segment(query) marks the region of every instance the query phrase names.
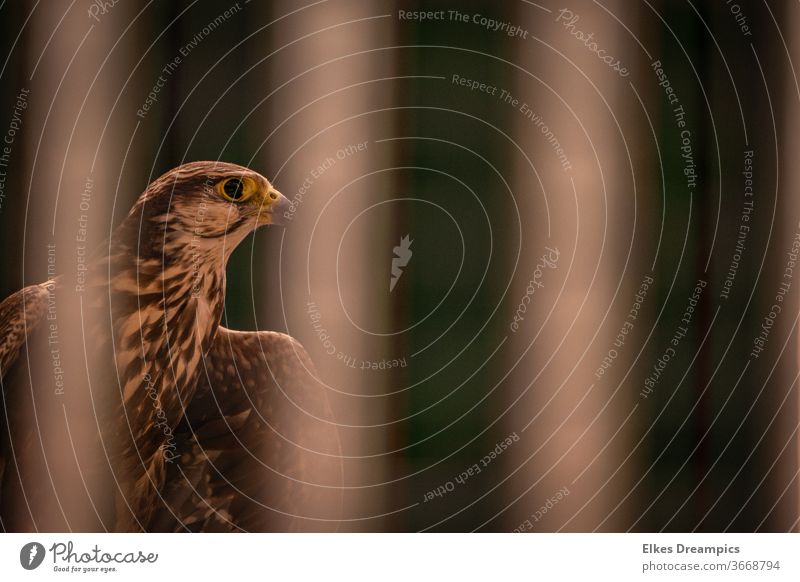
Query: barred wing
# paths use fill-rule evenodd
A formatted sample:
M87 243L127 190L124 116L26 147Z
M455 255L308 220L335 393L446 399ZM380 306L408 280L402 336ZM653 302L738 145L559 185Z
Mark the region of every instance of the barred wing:
M6 298L0 305L0 385L2 397L0 404L0 508L7 486L5 478L6 463L12 459L11 439L10 430L7 420L12 413L8 410L18 397L20 390L26 388L13 379L10 373L29 338L45 318L48 293L44 285L34 285L20 290Z
M48 294L46 286L43 284L26 287L11 295L0 303L0 378L5 378L8 372L15 362L22 348L43 319L46 311Z
M159 512L150 529L160 531L328 531L336 529L341 512L341 466L338 436L327 401L326 388L315 379L316 372L304 348L290 336L273 332L236 332L221 327L204 362L205 372L183 420L174 434L175 459L169 464L164 494L165 508Z

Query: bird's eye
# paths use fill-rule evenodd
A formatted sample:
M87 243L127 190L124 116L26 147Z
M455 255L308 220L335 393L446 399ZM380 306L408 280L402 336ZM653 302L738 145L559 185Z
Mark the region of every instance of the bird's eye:
M233 200L238 200L243 196L244 192L244 187L241 181L237 179L230 179L224 182L223 191L227 197Z
M217 190L226 200L233 202L241 202L250 196L255 188L255 184L249 178L228 178L218 183Z

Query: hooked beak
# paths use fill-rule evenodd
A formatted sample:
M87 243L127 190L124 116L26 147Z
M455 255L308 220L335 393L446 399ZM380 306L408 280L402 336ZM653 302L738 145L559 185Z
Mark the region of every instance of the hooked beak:
M258 224L268 224L285 225L288 221L291 204L289 200L274 187L270 187L269 191L262 201L259 213L258 220Z

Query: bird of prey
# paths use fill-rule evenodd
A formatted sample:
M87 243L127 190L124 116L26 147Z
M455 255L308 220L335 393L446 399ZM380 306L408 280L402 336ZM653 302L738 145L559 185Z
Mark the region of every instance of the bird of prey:
M331 529L339 516L341 473L338 439L325 392L303 347L289 335L273 332L238 332L222 327L227 260L236 246L258 226L277 223L290 205L265 177L245 167L221 162L193 162L175 168L151 183L107 241L89 258L80 279L66 273L14 293L0 304L0 529L7 531L266 531Z

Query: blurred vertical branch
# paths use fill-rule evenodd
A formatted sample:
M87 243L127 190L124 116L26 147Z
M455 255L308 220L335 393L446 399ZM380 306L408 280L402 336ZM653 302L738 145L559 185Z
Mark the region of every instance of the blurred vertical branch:
M800 373L800 326L795 327L795 349L797 370L792 385L795 415L787 421L787 428L792 430L795 453L795 470L790 476L794 485L794 510L788 515L796 517L791 526L794 532L800 533L800 477L800 436L797 431L800 424L800 394L797 377ZM800 128L800 88L796 74L787 75L784 82L788 87L785 94L786 108L785 124L787 128ZM787 50L791 62L800 64L800 6L794 4L787 8L784 22L790 23L784 36L790 42ZM800 164L785 164L783 169L788 175L784 182L792 193L788 198L794 203L793 216L800 216L800 200L794 194L800 182ZM794 152L800 151L800 132L789 130L784 138L785 151Z
M514 461L522 467L510 495L517 500L506 522L508 529L518 526L560 489L569 490L569 507L560 507L534 526L536 531L603 529L616 532L628 522L631 510L623 497L631 485L632 466L625 461L631 428L626 424L636 402L629 389L635 376L627 373L637 349L636 338L646 333L644 324L619 345L614 343L649 265L654 246L649 220L652 163L640 154L649 137L647 121L628 83L646 68L637 39L646 35L636 10L620 2L604 2L604 8L586 2L563 14L522 5L518 13L536 38L535 48L521 47L516 59L527 72L518 74L513 91L536 117L526 118L520 110L514 134L534 165L516 155L515 187L524 221L534 221L540 228L526 230L520 267L509 300L511 317L544 255L550 258L549 249L558 249L557 265L544 271L519 331L511 335L511 363L522 357L514 373L519 400L513 414L519 427L529 425L523 438L530 445L515 451ZM631 77L597 63L597 56L575 39L567 25L576 16L577 29L592 36L609 55L617 56ZM612 366L603 375L596 372L613 349ZM628 33L611 15L624 20Z
M22 232L13 254L23 261L25 282L40 282L58 275L63 287L51 297L48 312L48 365L58 363L64 379L64 390L47 393L45 385L37 386L36 412L43 455L48 450L47 475L41 475L42 483L51 483L57 503L47 515L36 527L49 530L97 528L95 508L112 503L113 488L104 478L90 470L102 458L83 346L87 339L82 330L95 328L106 314L87 309L80 291L84 275L82 268L112 228L109 216L118 191L120 172L134 124L126 94L122 95L123 80L116 73L129 67L130 48L121 32L133 17L124 6L96 21L83 12L62 7L38 10L28 23L25 66L16 69L21 75L19 81L27 88L29 105L23 114L22 129L26 136L19 147L15 173L21 178L15 195L26 200ZM20 461L38 467L34 455ZM94 370L111 363L92 362Z
M409 417L404 425L406 471L417 477L404 492L411 504L470 467L517 428L502 414L505 400L503 378L505 362L498 356L504 333L500 305L509 279L516 250L507 240L518 230L505 222L506 212L514 204L504 183L509 167L506 151L510 146L505 135L511 117L496 97L453 82L454 78L500 88L513 72L506 64L518 39L497 33L477 33L473 23L449 16L454 12L500 21L508 18L501 5L482 2L416 2L397 2L398 11L438 11L447 18L443 21L402 22L402 49L398 52L403 74L417 76L408 82L398 133L401 138L398 165L408 168L408 196L428 202L411 206L410 227L415 239L414 265L409 274L409 323L422 323L407 333L410 359L407 390L402 396ZM422 504L406 519L405 529L433 528L438 531L460 531L476 528L496 529L496 508L502 496L502 470L490 470L473 481L474 487L458 487L444 499Z
M390 187L384 176L371 177L371 172L387 166L387 149L375 141L386 136L393 123L389 85L379 79L393 76L392 54L374 49L392 37L392 24L375 6L347 0L299 8L295 2L279 1L269 7L270 32L265 43L271 53L263 114L265 146L269 168L276 184L297 205L282 245L281 278L277 279L277 268L264 276L275 303L270 320L275 328L286 329L305 343L325 383L341 438L343 479L343 522L336 526L343 530L380 530L386 528L384 515L398 504L386 494L387 467L385 457L388 433L383 424L395 416L375 397L385 391L385 377L349 366L352 359L367 359L386 343L355 328L356 321L372 329L386 326L387 304L370 291L379 279L381 289L385 289L384 271L371 251L391 225L367 214L359 223L359 214L376 202L376 194ZM309 310L312 303L333 343L324 345L313 329ZM319 514L322 508L308 507L309 515ZM369 229L360 227L369 219Z
M781 154L778 195L783 204L779 215L787 218L782 223L782 237L784 252L797 239L800 228L800 198L797 194L800 187L800 164L795 163L795 157L800 149L800 91L797 68L800 63L800 3L782 3L772 8L767 26L779 28L780 44L773 34L772 38L776 46L774 59L765 59L774 80L774 95L779 114L778 122L779 126L778 146ZM789 531L800 532L800 426L800 389L797 382L800 377L800 326L800 300L796 299L793 304L787 305L786 332L789 337L785 359L786 365L781 369L778 397L786 393L786 404L782 406L777 428L771 444L772 449L782 451L775 465L776 469L771 482L772 493L778 500L771 512L769 520L759 527L764 531Z

